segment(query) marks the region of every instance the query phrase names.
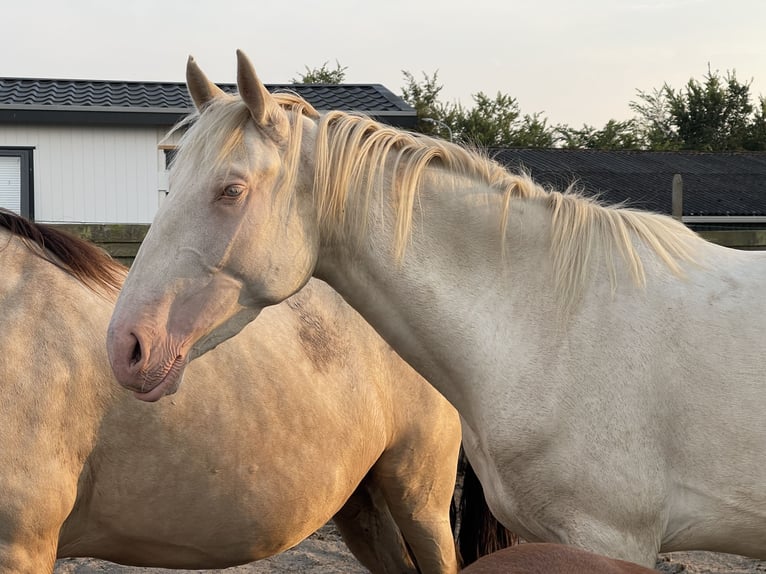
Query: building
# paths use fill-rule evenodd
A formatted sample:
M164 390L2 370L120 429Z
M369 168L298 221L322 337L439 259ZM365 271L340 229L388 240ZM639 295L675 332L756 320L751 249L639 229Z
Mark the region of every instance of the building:
M91 224L149 224L167 188L165 151L159 146L168 130L180 119L193 110L185 85L181 83L162 83L0 78L0 205L41 222ZM400 127L413 127L416 122L415 110L383 86L374 84L312 85L267 85L270 90L290 90L303 97L319 110L340 109L366 113L383 122ZM233 85L221 85L225 91L232 92L237 88Z

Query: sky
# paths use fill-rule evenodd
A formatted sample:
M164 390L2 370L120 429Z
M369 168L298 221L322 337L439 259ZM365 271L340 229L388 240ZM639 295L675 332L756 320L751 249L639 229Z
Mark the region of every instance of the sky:
M708 71L734 71L741 82L751 81L752 98L766 94L766 0L473 0L387 0L376 2L357 0L28 0L3 3L3 24L0 39L0 77L157 81L183 81L187 55L193 55L211 80L221 83L235 82L235 49L247 52L264 83L286 83L311 67L345 65L347 83L380 83L398 95L405 84L403 69L418 77L438 72L442 101L472 105L472 94L502 92L515 98L523 114L541 113L552 124L603 126L609 119L626 120L633 116L628 102L637 100L637 90L650 92L666 83L679 90L691 77L701 81Z

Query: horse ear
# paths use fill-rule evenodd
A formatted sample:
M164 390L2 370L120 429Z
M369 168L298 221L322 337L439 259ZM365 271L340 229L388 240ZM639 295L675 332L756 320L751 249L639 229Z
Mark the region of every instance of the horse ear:
M187 87L196 108L200 110L207 104L214 99L225 95L225 92L209 80L199 67L193 57L189 56L187 63L186 76Z
M272 96L258 78L256 74L253 66L249 59L241 50L237 50L237 61L238 65L237 76L237 83L240 96L247 106L253 118L257 124L262 125L265 123L271 102Z
M254 68L248 57L241 50L237 50L238 71L237 76L238 89L240 96L248 108L252 117L257 125L270 128L277 137L284 137L289 122L284 111L256 75Z

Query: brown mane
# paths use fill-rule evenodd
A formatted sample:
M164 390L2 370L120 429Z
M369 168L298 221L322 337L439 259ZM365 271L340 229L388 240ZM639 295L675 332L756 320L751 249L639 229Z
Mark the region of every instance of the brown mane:
M21 238L34 254L53 264L95 291L107 294L114 294L120 289L127 271L125 267L113 259L104 251L92 243L47 225L35 223L8 210L0 209L0 226Z

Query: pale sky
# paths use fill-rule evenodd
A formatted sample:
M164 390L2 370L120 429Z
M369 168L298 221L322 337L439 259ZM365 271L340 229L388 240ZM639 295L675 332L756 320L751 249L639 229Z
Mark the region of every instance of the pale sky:
M608 119L626 120L633 116L627 104L636 98L636 89L650 91L666 82L678 90L691 76L701 81L709 66L723 73L734 69L740 82L752 80L751 95L766 95L766 0L469 0L382 0L376 3L348 0L28 0L3 3L3 24L0 36L0 77L67 78L107 80L183 81L186 57L191 53L214 82L235 82L235 49L242 48L250 57L264 83L285 83L308 67L346 65L348 83L381 83L399 96L404 83L402 69L416 74L439 72L443 100L472 104L471 95L479 91L492 95L500 91L516 98L523 113L541 112L551 122L580 127L584 122L601 128Z

